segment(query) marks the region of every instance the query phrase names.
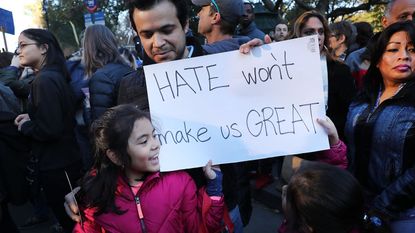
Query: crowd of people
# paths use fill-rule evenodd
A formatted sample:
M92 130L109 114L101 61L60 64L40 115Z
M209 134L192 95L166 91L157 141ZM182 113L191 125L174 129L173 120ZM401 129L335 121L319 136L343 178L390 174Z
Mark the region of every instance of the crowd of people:
M279 180L282 198L283 224L274 232L289 233L350 233L381 232L404 233L415 232L415 23L415 0L393 0L388 2L382 21L383 30L375 34L369 23L341 21L330 24L322 14L316 11L307 11L298 16L292 25L282 19L275 26L275 30L267 35L258 28L254 21L254 5L240 0L191 0L199 9L198 33L206 39L202 45L189 30L188 8L186 0L132 0L129 4L129 16L132 27L137 35L137 51L119 48L114 34L104 25L94 25L87 27L82 37L82 47L76 55L66 59L55 36L46 29L27 29L20 33L15 54L4 52L0 54L0 232L19 232L19 228L38 224L53 216L55 231L64 232L243 232L252 214L250 181L253 169L257 171L255 188L260 189L275 179ZM255 46L316 34L319 46L326 119L315 119L328 135L330 150L264 160L212 166L210 159L204 167L171 172L160 172L159 154L160 146L150 115L146 84L142 66L236 50L245 55ZM23 226L17 227L9 213L8 204L32 203L34 214ZM277 178L271 176L271 168L277 168Z

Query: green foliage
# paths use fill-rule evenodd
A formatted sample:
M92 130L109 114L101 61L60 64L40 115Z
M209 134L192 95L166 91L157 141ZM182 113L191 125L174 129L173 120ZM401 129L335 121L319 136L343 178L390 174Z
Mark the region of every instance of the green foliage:
M43 15L45 22L45 26L54 33L63 48L66 55L68 55L79 48L70 22L72 22L75 28L76 35L79 36L85 28L84 23L84 14L88 12L82 0L44 0L44 2L47 6L47 10ZM97 0L98 4L98 8L97 11L103 11L105 16L105 23L114 33L117 25L118 14L127 8L127 7L124 1L110 0Z

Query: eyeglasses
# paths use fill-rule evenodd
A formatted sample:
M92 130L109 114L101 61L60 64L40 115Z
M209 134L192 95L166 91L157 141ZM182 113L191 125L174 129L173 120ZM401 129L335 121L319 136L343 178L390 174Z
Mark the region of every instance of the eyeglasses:
M19 51L25 47L29 45L36 45L39 43L25 43L27 44L21 43L23 44L18 44L17 49L16 47L15 53L17 56L18 52Z
M216 9L216 10L220 15L220 11L218 5L215 0L211 0L211 5L213 5Z

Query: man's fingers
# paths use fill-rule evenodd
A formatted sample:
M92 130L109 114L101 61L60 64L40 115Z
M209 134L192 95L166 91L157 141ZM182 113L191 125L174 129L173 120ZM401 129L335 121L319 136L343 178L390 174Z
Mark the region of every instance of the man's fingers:
M80 216L74 213L65 201L64 205L66 213L72 220L79 223L81 220Z
M268 44L272 42L272 41L271 37L267 34L266 36L265 34L264 40L265 44Z

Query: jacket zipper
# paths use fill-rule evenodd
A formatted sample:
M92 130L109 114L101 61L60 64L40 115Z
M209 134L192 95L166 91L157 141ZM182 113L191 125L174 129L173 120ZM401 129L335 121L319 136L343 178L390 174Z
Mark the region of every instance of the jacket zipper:
M138 195L135 196L135 201L137 209L137 211L139 218L141 226L142 233L147 233L146 227L145 227L143 211L142 211L140 199Z

